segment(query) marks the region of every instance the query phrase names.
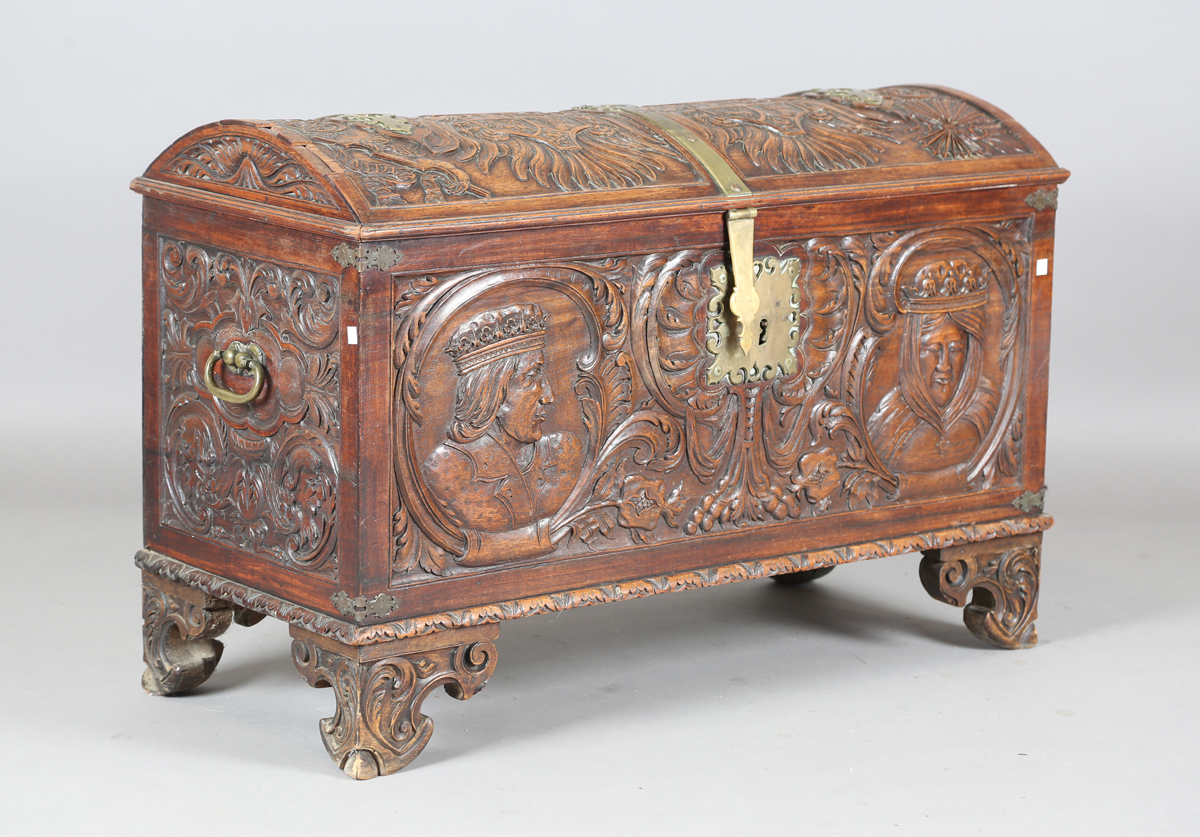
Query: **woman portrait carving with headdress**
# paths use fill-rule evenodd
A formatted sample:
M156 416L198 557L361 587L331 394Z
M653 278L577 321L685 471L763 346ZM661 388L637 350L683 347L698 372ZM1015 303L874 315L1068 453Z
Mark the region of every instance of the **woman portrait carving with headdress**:
M550 531L549 522L569 495L579 475L583 449L577 437L568 432L543 433L542 426L554 395L545 367L546 316L538 305L516 305L477 316L457 328L446 349L457 370L453 417L447 430L447 439L433 451L424 464L423 473L429 488L466 539L466 551L458 562L465 566L484 565L550 553L561 534Z
M955 258L931 263L920 270L913 281L898 288L897 307L905 315L900 351L899 384L887 393L868 422L868 430L881 459L901 479L901 491L918 487L943 489L965 485L960 469L981 445L995 417L999 397L991 381L982 373L986 321L987 279L985 268Z

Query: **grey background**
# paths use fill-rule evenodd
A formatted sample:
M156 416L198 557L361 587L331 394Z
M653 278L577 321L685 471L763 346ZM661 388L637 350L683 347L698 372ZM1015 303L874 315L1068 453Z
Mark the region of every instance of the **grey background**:
M678 3L86 3L9 4L0 15L4 97L1 327L6 347L0 394L0 515L7 652L0 687L0 806L9 824L97 833L197 833L292 825L298 833L365 828L510 833L748 833L1047 833L1067 827L1105 834L1196 833L1197 660L1198 392L1195 367L1198 73L1196 6L1186 2ZM1047 480L1058 525L1047 535L1039 649L1009 653L984 649L960 626L958 612L925 597L912 556L846 567L811 588L787 593L764 581L525 620L503 628L498 672L484 694L464 705L439 694L426 705L439 728L424 755L400 776L354 784L331 767L318 740L315 722L332 708L332 695L303 686L288 661L286 629L276 622L230 632L218 674L191 698L153 699L141 693L138 586L131 556L140 543L139 201L126 184L187 129L225 117L309 117L336 112L440 113L559 109L585 103L654 103L772 95L810 88L932 82L968 91L1012 113L1074 174L1059 194Z

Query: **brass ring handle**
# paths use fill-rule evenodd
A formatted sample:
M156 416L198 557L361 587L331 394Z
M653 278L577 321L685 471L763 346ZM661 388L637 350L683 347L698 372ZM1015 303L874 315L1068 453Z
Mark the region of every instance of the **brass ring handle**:
M204 371L204 382L206 387L213 396L231 404L246 404L255 400L261 393L266 380L265 363L265 355L261 348L255 344L233 341L225 351L213 351L206 363ZM253 374L254 382L249 392L241 394L225 388L216 383L213 372L218 359L222 361L226 367L242 375Z

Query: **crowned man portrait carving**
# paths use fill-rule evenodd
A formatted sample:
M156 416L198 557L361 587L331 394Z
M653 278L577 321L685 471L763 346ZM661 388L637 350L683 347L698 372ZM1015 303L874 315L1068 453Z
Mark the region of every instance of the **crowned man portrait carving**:
M926 265L910 280L897 287L896 306L904 316L899 365L899 383L885 395L867 425L878 453L891 470L906 474L909 487L923 486L949 488L962 481L958 466L966 463L979 447L991 426L997 409L998 393L983 371L987 292L987 269L958 259L945 259Z
M549 406L555 399L545 362L547 319L539 305L513 305L473 317L455 330L446 349L456 368L454 408L445 441L432 452L422 467L427 485L468 542L460 563L466 566L486 565L549 553L564 532L551 531L550 521L570 494L579 476L583 449L578 438L569 432L543 432Z

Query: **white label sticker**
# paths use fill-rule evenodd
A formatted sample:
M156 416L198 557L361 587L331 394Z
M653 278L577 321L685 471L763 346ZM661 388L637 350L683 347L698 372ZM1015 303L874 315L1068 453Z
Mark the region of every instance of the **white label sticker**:
M1048 258L1041 258L1036 261L1036 276L1042 276L1047 275L1049 272Z
M347 343L350 345L357 345L358 341L358 334L357 327L353 326L347 326Z

